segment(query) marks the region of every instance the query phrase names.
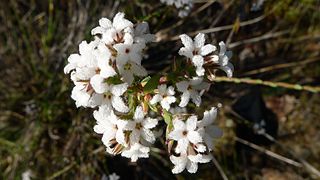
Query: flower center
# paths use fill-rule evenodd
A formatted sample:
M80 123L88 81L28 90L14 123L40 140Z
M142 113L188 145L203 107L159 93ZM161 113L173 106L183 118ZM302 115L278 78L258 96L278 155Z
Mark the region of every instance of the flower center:
M136 124L135 128L139 130L142 128L142 124L140 123L136 123Z
M182 132L183 136L186 136L188 134L188 130L187 132L186 130Z
M128 71L131 70L132 65L130 63L126 63L124 66L124 70Z
M111 100L112 96L113 95L109 92L108 92L104 94L104 98L107 99Z

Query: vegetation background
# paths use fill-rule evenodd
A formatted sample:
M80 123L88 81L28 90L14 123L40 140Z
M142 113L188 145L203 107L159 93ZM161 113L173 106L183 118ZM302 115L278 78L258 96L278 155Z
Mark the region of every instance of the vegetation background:
M100 179L105 175L115 172L123 179L285 179L320 179L320 173L320 55L320 0L266 0L260 10L252 11L253 0L220 0L204 1L196 0L192 12L186 18L178 18L176 8L162 4L156 0L116 0L112 1L58 0L1 0L0 5L0 173L0 179L21 179L24 172L31 172L31 179ZM151 45L143 63L150 73L155 73L169 68L181 44L176 36L185 33L193 36L198 32L205 32L209 41L213 42L226 41L233 54L232 62L235 67L235 79L218 78L205 98L205 105L212 106L221 103L218 124L224 131L224 137L217 142L213 163L201 166L196 174L183 173L178 175L171 175L171 165L166 152L161 142L152 150L150 158L131 163L125 158L107 156L99 136L93 132L94 120L90 109L76 108L70 96L72 85L68 76L62 72L69 54L77 52L78 44L84 39L91 40L90 30L97 25L101 17L112 17L118 11L126 12L126 17L134 22L143 21L149 22L151 32L157 35L158 42ZM250 122L242 117L236 116L232 108L235 101L248 92L259 92L264 99L258 102L266 105L269 111L263 115L273 114L276 125L270 127L277 132L272 136L267 133L254 133L247 136L242 132L253 132L252 127L259 122ZM245 99L245 102L254 104L253 101Z

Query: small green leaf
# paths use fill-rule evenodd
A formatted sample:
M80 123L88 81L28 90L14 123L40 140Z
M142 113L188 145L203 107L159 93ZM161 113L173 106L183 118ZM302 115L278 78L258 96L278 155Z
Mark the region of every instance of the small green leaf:
M150 78L144 87L144 92L148 93L154 91L152 90L156 89L159 83L160 77L162 76L158 75L154 75L154 76Z
M168 125L172 124L172 117L170 113L168 111L164 110L163 111L162 115L166 124Z

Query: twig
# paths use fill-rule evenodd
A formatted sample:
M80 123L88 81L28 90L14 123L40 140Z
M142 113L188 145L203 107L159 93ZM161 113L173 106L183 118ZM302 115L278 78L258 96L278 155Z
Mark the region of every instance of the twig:
M193 32L187 33L188 35L193 36L199 33L212 33L227 30L233 29L234 24L230 24L232 25L229 25L217 27L206 29L201 30ZM263 15L262 16L246 21L239 23L239 27L241 27L253 24L258 22L262 20L267 16ZM177 35L169 39L170 41L174 41L178 39L179 39L179 35ZM167 40L165 39L160 39L163 40Z
M69 165L65 167L59 171L55 173L51 176L48 178L46 179L50 180L54 179L58 177L71 169L76 163L74 162Z
M264 81L259 79L241 78L233 78L221 77L217 77L211 78L209 77L211 81L220 82L242 83L243 83L255 85L262 85L275 88L279 88L277 87L283 88L295 90L300 91L305 90L303 91L308 91L314 93L319 93L320 91L320 87L316 86L316 87L311 86L307 86L296 84L291 84L283 82L278 82Z
M298 159L304 168L310 172L318 177L320 177L320 171L316 169L316 168L299 156L298 156L290 149L284 146L280 143L273 137L270 135L266 133L262 133L265 137L279 146L283 149L290 153L290 154Z
M220 174L223 179L224 180L228 180L228 177L227 177L219 163L215 158L214 156L212 160L214 164L218 170Z
M231 48L233 48L240 45L246 44L253 43L268 39L273 38L275 38L289 33L289 31L287 30L283 31L281 31L273 33L272 32L264 34L264 35L253 38L243 40L232 43L230 43L228 47Z
M281 69L292 67L300 65L303 65L315 62L320 60L320 57L314 57L301 61L303 60L298 60L297 62L293 62L281 64L271 65L273 66L264 67L262 68L249 71L246 72L241 75L245 76L252 75L256 74L263 73L270 71Z
M255 144L247 141L238 137L235 137L235 140L254 149L264 153L267 155L279 160L297 167L302 167L302 164L298 162L291 159L285 157L281 155L275 153L262 147Z

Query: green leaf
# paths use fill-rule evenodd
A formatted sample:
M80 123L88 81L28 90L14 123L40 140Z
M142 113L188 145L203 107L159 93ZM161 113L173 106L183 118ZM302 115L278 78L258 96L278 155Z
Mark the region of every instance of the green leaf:
M148 93L154 91L152 90L156 89L159 83L160 77L162 76L158 75L154 75L154 76L150 78L144 87L144 92Z
M163 109L163 114L162 115L166 124L169 126L171 123L172 125L172 118L171 114L167 111Z

